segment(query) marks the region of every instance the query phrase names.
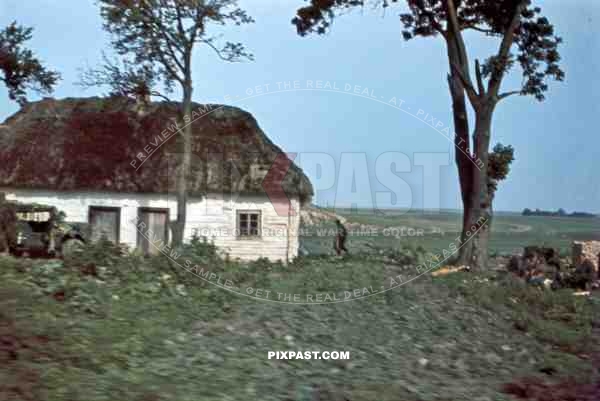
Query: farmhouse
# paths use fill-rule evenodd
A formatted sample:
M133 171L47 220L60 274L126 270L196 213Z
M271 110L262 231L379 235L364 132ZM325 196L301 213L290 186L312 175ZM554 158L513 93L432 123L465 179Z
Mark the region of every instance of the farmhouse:
M168 222L176 219L177 204L175 193L178 142L183 137L172 127L183 127L187 122L177 122L178 103L142 103L128 98L112 97L108 98L70 98L59 100L50 99L29 103L0 126L0 190L10 200L51 205L66 213L66 221L82 223L86 228L92 241L103 236L113 241L140 248L147 253L158 253L157 243L169 243L172 237ZM194 234L206 237L234 258L254 259L259 257L287 261L297 256L300 208L310 200L313 190L308 178L261 130L253 116L237 107L195 104L193 109L205 111L189 122L192 126L192 160L188 182L187 220L184 236L188 241ZM143 221L144 233L137 225Z

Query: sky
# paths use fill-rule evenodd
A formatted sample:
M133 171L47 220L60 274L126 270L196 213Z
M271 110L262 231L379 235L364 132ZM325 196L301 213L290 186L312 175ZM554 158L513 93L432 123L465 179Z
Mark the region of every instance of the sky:
M370 7L355 10L336 19L330 32L322 36L299 37L290 21L304 0L244 0L239 3L257 22L243 27L226 27L222 32L226 40L243 42L254 55L254 61L231 63L221 61L209 49L197 48L193 62L194 101L232 104L252 113L265 133L285 151L297 154L295 162L303 168L315 186L314 202L322 206L401 207L416 210L458 209L461 205L453 148L447 134L452 126L451 106L446 82L447 68L444 47L440 38L403 41L398 15L403 6L390 7L384 12ZM596 27L600 20L600 3L593 0L536 0L565 42L560 48L566 79L561 83L551 83L546 101L540 103L531 98L514 96L500 103L494 115L492 141L515 147L515 159L508 179L500 184L494 206L496 210L519 211L524 208L559 209L600 212L600 181L597 168L600 160L600 136L596 131L600 113L600 35ZM52 96L58 98L106 95L107 88L82 89L77 83L81 69L98 64L103 50L110 54L110 37L103 31L97 5L91 0L0 0L0 28L14 21L34 28L34 37L28 44L49 68L60 71L62 79ZM469 57L484 59L497 49L497 41L477 35L468 35ZM8 100L7 91L0 85L0 121L17 111L17 104ZM505 82L503 89L514 90L520 82L520 72L515 70ZM33 93L29 100L40 99Z

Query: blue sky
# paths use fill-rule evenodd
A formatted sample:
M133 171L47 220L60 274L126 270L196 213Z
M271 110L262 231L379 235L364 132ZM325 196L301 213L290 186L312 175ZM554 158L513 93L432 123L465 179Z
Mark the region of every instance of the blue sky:
M233 27L225 31L229 40L243 41L255 56L255 61L229 64L219 60L208 50L199 48L194 59L194 101L231 103L250 111L270 138L287 151L300 153L299 162L319 187L332 186L317 193L316 202L323 204L370 206L377 200L378 207L397 206L419 208L459 208L460 202L453 148L446 138L426 123L431 116L446 128L452 121L446 78L445 51L439 39L402 41L398 16L401 7L389 7L385 15L378 9L357 10L336 20L331 32L324 36L298 37L290 22L296 8L304 3L299 0L247 0L240 3L255 19L257 23L241 28ZM599 78L600 72L600 36L596 31L600 18L600 4L592 0L564 1L538 1L565 41L561 49L566 82L551 85L546 101L541 104L530 98L511 97L499 105L494 119L493 141L513 145L517 151L510 177L501 184L495 202L495 210L519 210L526 208L581 210L600 212L600 181L597 169L600 152L600 137L595 128L600 114ZM76 85L80 68L97 63L103 50L109 50L108 37L102 30L97 7L92 0L1 0L0 5L0 27L14 21L36 28L30 45L47 65L60 71L63 77L53 96L61 98L104 94L106 89L84 90ZM496 48L496 41L476 36L468 36L470 56L483 58ZM278 81L283 90L285 82L307 90L308 80L338 85L339 91L308 90L277 91ZM18 106L7 99L5 88L0 88L0 121L15 112ZM320 172L309 162L322 158L314 153L324 154L335 163L334 171ZM509 90L521 79L516 70L504 86ZM403 101L403 111L389 106L392 98ZM243 100L248 93L255 94L257 85L263 89L264 94ZM387 191L385 183L391 183L395 195L374 194ZM352 95L357 85L361 94L367 87L369 96ZM435 158L437 172L423 166L431 166Z

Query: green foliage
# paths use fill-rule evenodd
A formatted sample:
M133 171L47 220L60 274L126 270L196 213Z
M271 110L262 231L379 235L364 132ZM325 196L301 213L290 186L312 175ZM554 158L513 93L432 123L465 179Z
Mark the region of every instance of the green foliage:
M104 21L104 29L112 35L112 46L123 59L121 66L106 59L102 68L84 72L80 83L85 86L110 85L112 94L131 96L159 96L168 100L167 94L172 93L175 85L180 85L185 93L191 94L192 87L191 74L191 55L196 44L202 44L215 51L218 57L227 61L238 61L252 58L241 43L227 42L219 44L220 35L211 35L208 30L209 26L230 24L237 25L252 23L253 19L243 10L237 7L237 0L220 0L208 2L168 0L164 1L150 0L133 0L126 2L119 0L100 0L100 11ZM162 84L163 92L157 88Z
M60 79L60 74L54 71L48 70L33 53L30 49L25 48L24 44L31 39L33 30L32 28L25 27L17 25L16 20L4 29L0 31L0 72L3 74L1 78L9 93L9 98L16 101L23 106L26 102L26 94L29 89L40 93L50 93Z
M507 146L497 143L489 154L488 165L488 189L493 195L497 188L498 182L504 180L508 175L510 170L510 166L514 160L514 148L510 145Z
M75 250L66 262L66 267L74 267L86 265L91 263L100 266L115 266L122 261L121 257L122 251L121 247L106 239L104 237L98 241L85 243L84 245Z
M493 151L489 153L488 168L488 177L496 181L500 181L505 179L509 173L511 164L514 160L514 149L511 145L505 146L499 143L494 146Z
M575 211L568 214L563 208L559 208L559 209L555 211L547 210L541 210L537 208L533 210L526 208L520 213L524 216L534 216L557 217L563 217L586 218L594 218L598 216L594 214L586 212L579 212Z
M210 241L205 237L201 237L194 233L189 244L185 244L182 250L185 256L188 256L194 259L203 262L216 262L221 256L228 257L211 241Z
M298 35L305 36L311 32L315 32L319 34L325 34L330 27L336 11L341 9L342 10L364 5L364 0L344 0L324 1L312 0L309 6L302 7L297 10L297 15L290 21L296 26ZM387 6L387 1L383 3Z
M507 57L499 54L489 57L481 66L481 77L496 80L518 63L522 70L523 84L518 93L533 96L540 101L544 99L544 93L548 90L547 79L562 81L565 75L559 65L560 58L558 47L562 42L561 38L555 35L553 26L546 17L541 15L541 7L533 6L531 1L525 1L520 15L521 21L516 29L513 45L515 54L508 53ZM460 32L470 31L488 36L503 37L511 25L514 13L523 0L454 0L455 12ZM406 5L408 11L401 13L400 18L403 27L402 35L405 40L421 37L443 36L446 40L450 31L450 14L445 0L407 0ZM292 21L301 37L311 33L323 34L327 32L336 14L358 7L363 7L370 2L366 0L337 0L331 1L311 0L310 5L299 8ZM371 2L376 6L386 8L393 3L404 3L397 0L385 0L381 2Z

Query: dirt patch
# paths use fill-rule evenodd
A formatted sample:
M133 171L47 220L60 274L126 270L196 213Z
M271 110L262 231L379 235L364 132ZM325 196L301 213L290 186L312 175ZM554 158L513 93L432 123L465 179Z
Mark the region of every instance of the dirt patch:
M548 384L542 379L534 377L520 379L505 385L503 389L504 392L513 396L518 399L536 401L596 401L600 400L600 380L592 384L586 384L578 383L573 379L553 384Z
M569 378L565 380L550 383L539 377L523 377L503 386L503 392L511 395L518 399L534 401L596 401L600 400L600 378L597 372L600 372L600 353L596 347L594 351L584 359L591 359L595 371L594 378L582 379ZM556 371L552 370L540 371L549 376L553 375ZM594 328L593 331L596 336L600 334L599 328Z
M522 233L527 232L532 230L532 227L528 225L516 224L511 224L508 230L509 232L514 233Z
M347 224L347 219L333 212L319 209L312 207L306 207L301 210L301 217L302 223L306 226L310 226L319 225L328 222L332 223L339 219L342 224Z

